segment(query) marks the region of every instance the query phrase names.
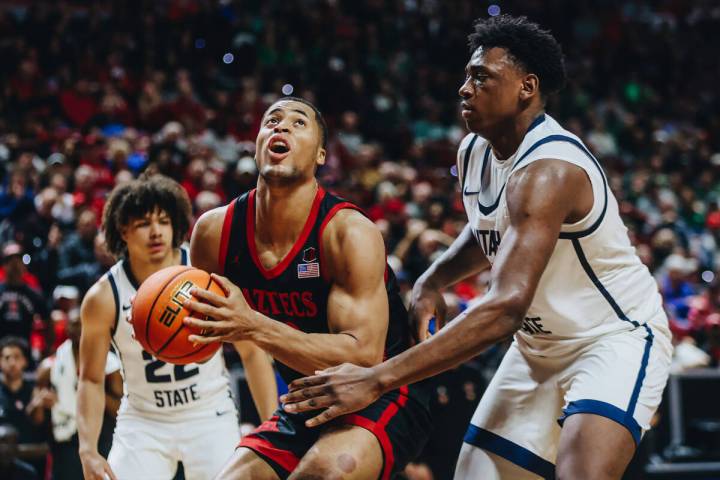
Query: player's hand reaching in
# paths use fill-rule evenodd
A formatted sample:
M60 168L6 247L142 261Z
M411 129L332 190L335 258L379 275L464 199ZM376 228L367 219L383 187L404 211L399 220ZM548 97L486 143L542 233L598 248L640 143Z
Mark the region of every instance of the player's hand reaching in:
M426 286L422 280L418 280L413 289L411 295L409 309L409 319L414 341L417 343L425 340L430 337L429 324L431 320L434 316L436 325L436 331L438 331L444 326L446 319L446 304L441 293L437 290Z
M320 414L306 421L306 426L313 427L323 424L339 416L363 409L379 398L382 394L380 383L373 368L366 368L347 363L320 371L316 375L295 380L289 386L289 393L280 397L284 410L291 413L324 409Z
M201 334L188 336L191 342L203 344L221 341L232 342L246 339L255 326L257 313L248 304L241 290L226 278L212 273L212 279L221 286L226 296L222 296L210 291L196 288L190 291L194 298L186 301L183 306L197 316L189 316L184 319L185 324L196 328ZM209 317L206 319L197 318L198 316Z
M83 475L86 480L104 480L108 479L113 480L118 480L105 458L103 457L97 452L80 453L81 464L83 471Z

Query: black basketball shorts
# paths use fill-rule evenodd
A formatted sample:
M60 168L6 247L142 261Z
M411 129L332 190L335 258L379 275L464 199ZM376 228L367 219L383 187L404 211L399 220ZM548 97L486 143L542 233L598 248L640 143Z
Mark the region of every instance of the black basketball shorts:
M355 413L343 416L331 421L329 425L341 423L355 425L370 431L378 439L383 455L383 466L379 479L388 480L395 473L404 469L405 465L419 455L429 436L431 425L431 420L428 405L428 389L426 384L421 383L389 392L368 407ZM311 428L306 427L304 422L318 413L289 414L280 408L275 413L272 418L261 425L254 431L242 439L238 446L250 448L273 468L282 480L286 479L296 467L303 456L318 439L324 430L322 426Z

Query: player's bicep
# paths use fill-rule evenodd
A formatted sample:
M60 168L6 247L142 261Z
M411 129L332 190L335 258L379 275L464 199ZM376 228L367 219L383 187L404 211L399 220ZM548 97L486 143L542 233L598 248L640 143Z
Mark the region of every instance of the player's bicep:
M388 324L389 309L384 280L386 266L384 245L379 231L366 219L355 212L356 217L348 220L343 234L330 247L328 257L332 265L332 285L328 301L328 317L329 327L332 333L344 333L350 335L358 341L360 348L367 349L369 362L381 356Z
M227 207L221 207L205 213L198 219L193 229L190 242L190 260L192 265L197 268L210 272L220 273L223 267L219 262L219 255L223 223L225 214Z
M103 383L105 375L105 367L111 339L112 332L116 319L116 307L114 297L107 281L103 279L94 285L88 292L83 300L81 307L81 320L82 326L79 355L80 367L80 378L97 383Z
M557 243L563 222L572 209L574 200L578 195L578 172L563 165L550 163L543 166L538 162L514 174L508 182L507 190L509 220L510 224L502 240L493 268L492 282L494 293L512 299L514 306L521 310L525 310L529 307L538 284Z

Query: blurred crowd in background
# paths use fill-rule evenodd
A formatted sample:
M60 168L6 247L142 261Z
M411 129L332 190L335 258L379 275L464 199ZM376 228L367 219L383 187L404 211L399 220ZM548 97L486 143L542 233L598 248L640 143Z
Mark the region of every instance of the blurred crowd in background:
M497 2L421 0L299 0L295 2L209 0L121 1L5 1L0 7L0 236L0 334L23 337L30 345L30 370L67 338L67 325L77 318L83 294L115 260L106 251L98 228L105 199L111 188L149 170L172 176L188 190L196 217L252 188L256 180L254 140L263 111L274 100L287 93L312 100L324 114L330 127L327 163L318 173L323 186L363 207L385 236L389 258L406 294L419 274L451 243L466 221L453 170L457 144L466 133L458 113L458 91L469 54L466 41L473 19L499 13L524 14L552 30L565 49L569 81L567 87L547 104L548 112L584 140L604 166L638 254L658 280L678 344L678 367L717 365L720 360L720 282L718 278L720 230L720 95L715 82L720 72L714 49L720 42L720 7L711 1L509 1ZM438 386L438 409L460 397L469 415L494 364L486 359L466 366L469 372ZM484 291L487 279L481 276L461 283L445 295L455 313ZM421 467L412 478L431 478Z

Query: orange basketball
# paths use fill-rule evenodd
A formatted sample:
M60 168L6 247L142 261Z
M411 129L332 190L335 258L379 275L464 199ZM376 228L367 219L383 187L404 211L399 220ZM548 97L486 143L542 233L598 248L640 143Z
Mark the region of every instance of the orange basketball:
M188 335L200 333L193 328L184 325L183 319L192 313L183 306L184 301L192 296L188 293L192 287L205 289L224 296L224 291L205 271L188 266L174 266L160 270L149 277L142 283L133 302L132 315L132 323L135 337L146 351L162 361L175 364L184 364L207 361L220 347L222 343L203 344L193 345L188 339Z

